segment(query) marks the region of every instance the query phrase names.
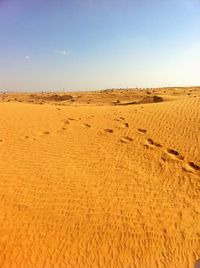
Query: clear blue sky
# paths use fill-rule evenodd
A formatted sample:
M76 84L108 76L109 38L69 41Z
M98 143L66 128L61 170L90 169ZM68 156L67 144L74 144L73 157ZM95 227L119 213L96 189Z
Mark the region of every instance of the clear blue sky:
M120 87L144 87L200 85L200 0L90 0L0 0L0 90L14 91L19 90L78 90Z

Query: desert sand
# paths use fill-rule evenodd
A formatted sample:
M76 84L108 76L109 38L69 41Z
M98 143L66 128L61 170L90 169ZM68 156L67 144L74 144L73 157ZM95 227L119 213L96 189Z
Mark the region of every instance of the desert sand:
M200 258L200 88L178 88L110 90L95 92L57 93L0 93L0 246L0 268L23 267L78 267L105 268L109 267L142 268L193 268L196 260Z

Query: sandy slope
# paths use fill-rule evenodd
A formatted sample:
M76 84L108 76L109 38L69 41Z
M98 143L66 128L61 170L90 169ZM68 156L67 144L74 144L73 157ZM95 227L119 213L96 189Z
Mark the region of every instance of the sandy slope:
M105 100L104 105L97 105L99 97L95 99L98 93L82 94L81 100L68 105L57 106L45 101L43 105L29 103L22 93L8 102L4 100L0 104L0 253L0 267L126 267L149 268L164 267L168 268L193 267L194 261L200 257L200 95L198 90L177 90L157 93L165 101L156 103L129 105L107 105L118 99L120 103L143 99L145 93L138 93L134 91L135 99L122 91L118 97L112 95L117 92L106 92L102 95ZM93 105L83 105L88 102L88 98L93 99Z

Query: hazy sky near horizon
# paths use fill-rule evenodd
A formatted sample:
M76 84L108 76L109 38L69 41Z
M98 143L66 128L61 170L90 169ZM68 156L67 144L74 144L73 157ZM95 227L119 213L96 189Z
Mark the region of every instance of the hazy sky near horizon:
M200 85L200 0L97 0L0 0L0 90L12 91L21 90L79 90L121 87L143 87Z

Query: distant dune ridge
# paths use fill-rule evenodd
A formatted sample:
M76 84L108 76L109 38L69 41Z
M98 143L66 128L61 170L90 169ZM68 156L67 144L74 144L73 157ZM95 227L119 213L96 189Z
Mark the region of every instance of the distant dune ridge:
M149 103L153 103L162 102L163 100L163 98L155 95L156 96L151 96L153 97L149 96L145 97L140 101L138 102L141 104Z
M197 268L199 264L195 263L200 257L200 87L180 88L109 90L94 92L38 93L0 93L0 220L0 267L95 267L176 268Z

